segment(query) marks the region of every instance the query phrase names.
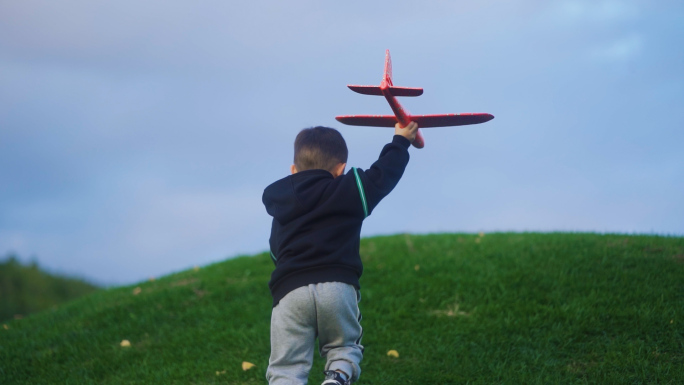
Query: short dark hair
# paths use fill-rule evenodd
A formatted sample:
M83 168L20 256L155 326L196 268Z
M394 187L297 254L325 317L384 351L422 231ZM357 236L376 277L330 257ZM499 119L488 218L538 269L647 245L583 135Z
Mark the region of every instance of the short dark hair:
M345 140L337 130L328 127L316 126L317 127L308 128L301 130L297 136L294 143L294 164L298 171L303 171L313 169L323 169L332 172L335 166L340 163L347 163L348 151Z

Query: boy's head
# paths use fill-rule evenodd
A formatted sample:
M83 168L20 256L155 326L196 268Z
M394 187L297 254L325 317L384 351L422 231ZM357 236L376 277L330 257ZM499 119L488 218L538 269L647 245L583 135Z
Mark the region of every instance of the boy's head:
M304 129L297 135L294 145L294 164L291 168L292 173L313 169L322 169L331 172L335 178L342 174L346 165L348 155L348 151L345 140L338 131L332 128L319 126L305 129Z

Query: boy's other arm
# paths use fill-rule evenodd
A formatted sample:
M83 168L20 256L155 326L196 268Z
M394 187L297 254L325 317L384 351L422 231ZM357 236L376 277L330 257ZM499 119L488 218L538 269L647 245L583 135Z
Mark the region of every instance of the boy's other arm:
M385 196L389 194L397 184L402 176L409 159L408 149L412 141L415 139L418 127L415 122L411 122L407 127L401 128L398 123L395 127L395 135L391 143L384 146L377 161L373 163L369 169L364 172L360 173L368 204L369 214Z

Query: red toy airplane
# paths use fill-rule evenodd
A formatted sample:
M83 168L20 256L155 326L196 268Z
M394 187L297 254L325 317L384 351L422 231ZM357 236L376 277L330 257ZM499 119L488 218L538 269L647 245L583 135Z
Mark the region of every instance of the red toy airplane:
M384 75L381 84L377 86L347 85L352 90L360 94L370 95L385 96L395 115L359 115L337 116L336 120L344 124L362 126L394 127L398 121L404 128L412 121L416 122L420 128L465 125L483 123L493 119L493 115L485 113L440 114L430 115L409 115L394 97L401 96L420 96L423 92L423 88L395 87L392 82L392 68L390 52L386 50ZM413 144L417 148L423 148L425 143L420 129Z

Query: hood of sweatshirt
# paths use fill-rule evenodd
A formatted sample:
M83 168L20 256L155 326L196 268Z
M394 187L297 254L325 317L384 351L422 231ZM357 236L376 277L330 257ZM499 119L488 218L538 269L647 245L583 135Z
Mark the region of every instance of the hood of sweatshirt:
M281 224L285 224L311 211L324 196L327 189L330 184L334 179L333 175L328 171L319 169L313 169L300 172L286 177L277 181L270 185L265 189L262 197L262 201L265 206L267 213L272 216Z

